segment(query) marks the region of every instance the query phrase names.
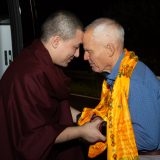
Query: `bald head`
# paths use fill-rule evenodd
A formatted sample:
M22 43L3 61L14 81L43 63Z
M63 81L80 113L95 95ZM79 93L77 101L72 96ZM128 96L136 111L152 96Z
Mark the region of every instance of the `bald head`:
M85 28L84 36L83 37L83 45L85 53L84 56L84 60L88 60L93 71L98 72L111 72L114 66L123 52L124 38L124 30L122 26L120 24L113 20L106 18L99 18L94 21Z
M106 40L108 40L111 42L109 43L114 43L116 46L117 47L123 48L124 42L124 30L122 26L117 22L111 19L107 18L100 18L98 19L97 19L90 24L85 28L85 32L92 32L92 36L97 40L105 43Z

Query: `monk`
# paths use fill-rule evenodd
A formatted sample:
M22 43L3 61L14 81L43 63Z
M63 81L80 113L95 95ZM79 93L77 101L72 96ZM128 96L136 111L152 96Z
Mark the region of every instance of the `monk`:
M62 67L67 67L69 62L75 57L79 57L79 47L82 42L83 34L83 28L81 23L75 15L66 11L58 11L53 14L46 20L42 26L42 31L41 38L36 40L29 46L23 49L19 55L8 68L4 74L0 82L0 160L50 160L48 159L56 160L82 160L84 159L81 147L78 139L82 138L91 143L98 141L105 141L105 136L102 135L98 128L99 124L102 122L99 118L96 121L87 123L81 126L74 126L74 122L76 122L76 117L80 112L70 106L68 99L69 99L69 86L70 80L63 72Z

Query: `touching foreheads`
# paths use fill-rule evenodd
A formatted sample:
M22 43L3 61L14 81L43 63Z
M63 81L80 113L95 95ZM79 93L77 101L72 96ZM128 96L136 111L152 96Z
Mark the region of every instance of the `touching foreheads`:
M95 36L97 38L101 38L110 37L110 38L115 40L122 44L124 43L124 33L125 35L123 27L117 22L114 20L107 18L100 18L93 21L93 22L88 25L85 29L85 31L92 30L93 32L93 36Z

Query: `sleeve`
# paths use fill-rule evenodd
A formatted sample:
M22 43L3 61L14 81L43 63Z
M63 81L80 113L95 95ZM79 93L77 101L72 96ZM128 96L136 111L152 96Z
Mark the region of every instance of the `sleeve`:
M13 86L9 96L9 106L10 106L8 111L10 127L11 134L16 152L20 155L19 159L46 159L47 156L53 145L56 138L67 126L63 124L58 124L58 117L59 113L57 107L58 109L59 103L54 98L48 90L48 92L43 84L43 80L38 76L34 75L32 76L25 76L25 78L18 79L14 80Z
M136 145L137 143L138 150L154 150L158 148L160 136L160 121L159 117L160 113L160 107L159 109L160 100L157 96L155 89L143 84L139 84L142 82L132 81L130 87L129 100L130 112L134 131L136 140Z

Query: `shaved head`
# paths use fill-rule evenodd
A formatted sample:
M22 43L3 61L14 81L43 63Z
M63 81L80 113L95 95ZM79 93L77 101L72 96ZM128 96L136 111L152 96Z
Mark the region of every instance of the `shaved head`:
M124 41L124 30L122 26L117 22L108 18L101 18L97 19L87 26L85 29L86 33L88 31L92 31L93 33L92 35L98 40L103 41L107 39L105 38L109 38L111 42L112 41L116 42L123 47Z

